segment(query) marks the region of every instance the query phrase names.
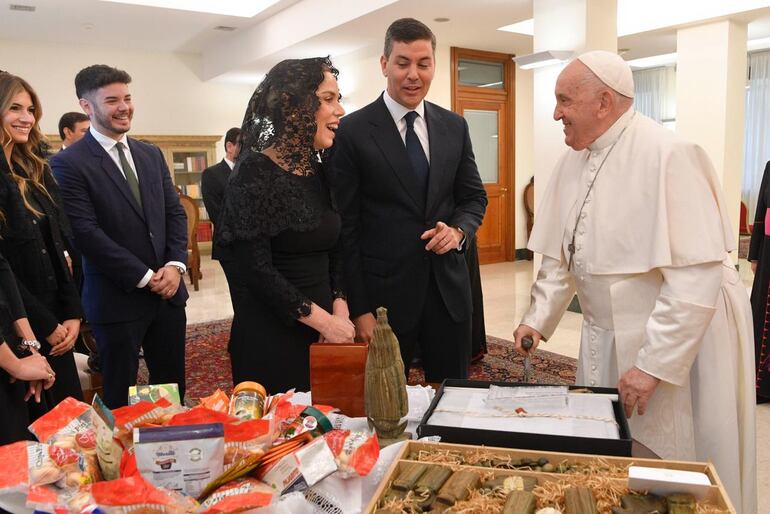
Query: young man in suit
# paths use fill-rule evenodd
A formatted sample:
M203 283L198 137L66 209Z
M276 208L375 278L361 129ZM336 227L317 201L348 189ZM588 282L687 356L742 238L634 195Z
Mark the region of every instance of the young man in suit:
M387 89L376 101L342 119L331 158L333 188L343 222L342 237L345 250L346 281L350 311L359 340L370 341L375 323L373 312L379 306L387 307L389 320L400 342L402 357L408 368L417 345L421 347L426 379L430 382L467 377L471 348L470 338L472 305L468 270L462 252L482 221L487 199L474 159L467 123L458 115L425 100L435 71L435 37L428 27L415 19L399 19L388 28L381 62L382 72L387 79Z
M83 139L52 158L50 164L60 185L63 203L72 225L75 243L83 258L84 278L82 301L98 347L104 387L104 401L111 409L127 404L127 388L136 382L139 348L143 348L151 383L178 383L183 398L185 387L185 303L188 296L182 277L186 270L187 243L186 218L161 151L156 147L127 137L134 110L129 88L130 76L124 71L104 65L94 65L81 70L75 78L76 91L81 106L90 118L91 128Z
M240 150L240 128L234 127L227 131L225 138L225 156L223 160L203 171L201 185L201 192L203 201L214 229L214 236L211 241L216 241L216 229L223 204L225 187ZM212 259L217 260L221 258L221 251L215 244L212 248Z

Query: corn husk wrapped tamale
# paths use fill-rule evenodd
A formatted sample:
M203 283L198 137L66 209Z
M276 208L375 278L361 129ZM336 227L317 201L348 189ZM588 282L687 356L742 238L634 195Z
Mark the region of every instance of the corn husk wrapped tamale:
M399 473L397 478L393 481L392 485L393 489L404 491L409 491L413 489L422 475L429 469L428 465L417 463L405 463Z
M585 487L571 487L565 490L565 510L567 514L597 514L598 512L595 499L591 490Z
M667 512L667 506L665 498L651 494L645 495L636 495L631 494L622 496L621 501L621 507L612 507L612 514L646 514L650 512Z
M666 498L668 506L668 514L694 514L696 510L696 500L693 495L685 493L676 493L670 495Z
M450 478L444 483L436 497L436 501L450 506L454 505L457 501L461 501L467 498L472 490L479 488L480 482L480 477L478 473L472 471L460 470L454 472Z
M533 493L520 490L515 490L510 492L506 499L502 514L533 514L536 508L536 499Z
M446 481L452 474L452 469L446 466L436 465L430 465L428 469L417 481L415 485L415 492L420 493L427 491L434 493L438 492Z
M369 347L365 375L365 409L369 425L376 431L381 447L403 438L406 421L401 421L408 412L408 402L406 388L405 368L401 356L399 343L388 322L386 309L380 306L377 310L377 322Z

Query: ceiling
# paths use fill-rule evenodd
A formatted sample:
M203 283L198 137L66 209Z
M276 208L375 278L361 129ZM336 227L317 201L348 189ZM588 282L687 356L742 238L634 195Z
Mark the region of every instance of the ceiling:
M0 54L3 39L51 44L100 46L114 48L200 54L205 64L202 79L206 80L226 76L261 74L281 58L324 54L339 55L381 43L384 30L393 19L406 16L418 18L431 26L441 44L516 54L531 52L532 37L497 31L498 27L531 18L533 0L282 0L253 19L138 6L93 0L0 0ZM624 56L628 59L676 51L676 26L619 38L618 47L628 49ZM770 7L740 13L738 18L749 23L749 39L770 37ZM37 9L33 12L11 11L9 4L31 5ZM235 31L214 30L218 26L234 27ZM436 18L449 18L444 23Z

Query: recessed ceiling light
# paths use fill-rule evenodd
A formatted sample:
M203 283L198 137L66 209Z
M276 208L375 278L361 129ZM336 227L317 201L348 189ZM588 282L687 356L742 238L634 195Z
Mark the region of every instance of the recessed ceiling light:
M9 9L13 11L30 12L35 12L36 10L36 6L31 5L15 4L9 4Z
M250 18L270 7L280 0L260 0L238 1L204 0L103 0L101 1L162 8L189 11L203 13L224 15Z
M450 18L444 17L438 17L433 19L435 20L433 21L440 23L442 23L450 21Z

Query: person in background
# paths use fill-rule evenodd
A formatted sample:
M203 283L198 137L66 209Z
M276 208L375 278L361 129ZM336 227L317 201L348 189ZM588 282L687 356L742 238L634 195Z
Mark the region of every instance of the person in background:
M49 361L58 378L55 384L47 393L48 405L39 410L33 405L32 417L36 417L69 396L79 399L83 398L72 349L78 336L83 312L79 295L66 261L65 243L71 234L69 222L61 207L58 187L49 167L34 151L42 135L39 128L42 108L36 93L25 80L5 72L0 77L0 116L2 120L2 133L0 137L4 154L0 162L0 210L4 218L0 226L0 250L8 261L16 279L32 330L43 337L41 352Z
M204 170L202 175L201 190L203 201L213 226L213 240L216 241L217 226L222 207L224 193L230 174L233 169L240 150L240 138L241 128L233 127L226 132L225 139L225 156L222 161ZM217 260L221 259L218 245L212 245L212 259Z
M405 18L393 22L386 31L384 49L380 61L382 74L387 78L387 89L374 102L342 119L330 160L334 192L343 220L342 238L345 250L345 270L349 302L358 340L370 341L375 324L374 311L380 306L387 307L389 321L400 343L401 355L407 371L418 345L427 382L440 382L446 378L467 378L472 350L471 339L472 296L468 268L463 254L481 222L487 205L487 197L474 160L468 125L462 117L425 100L435 73L435 36L427 26L415 19Z
M88 131L90 127L90 122L88 116L80 112L68 112L61 116L58 126L59 135L62 141L61 149L63 150L80 140Z
M756 400L758 404L770 402L770 344L768 340L770 329L770 237L768 237L770 228L770 175L770 161L765 168L759 192L749 250L747 258L750 262L754 278L751 293L751 300L753 319L755 348L756 392Z
M550 338L576 291L584 314L576 384L617 388L634 438L665 459L712 461L737 511L748 514L757 512L755 417L752 356L753 344L748 296L728 253L736 247L718 178L705 151L633 109L634 84L631 68L614 52L592 51L581 55L564 68L556 82L554 120L562 121L567 149L559 161L540 202L528 248L544 256L531 292L531 305L514 334L517 351L522 352L522 337L532 336L535 349L540 341Z
M221 245L221 263L229 279L234 315L229 346L234 384L244 381L259 381L271 395L293 388L302 391L309 390L309 345L315 342L344 343L353 341L354 327L349 318L339 250L340 218L330 197L323 164L319 160L319 152L332 146L340 117L344 114L336 78L338 73L328 58L287 59L274 66L253 94L244 117L241 135L241 152L225 192L224 205L218 220L216 244Z
M82 255L84 276L83 305L98 348L105 404L112 409L127 404L128 387L136 383L139 352L142 347L151 383L178 383L181 398L185 392L185 362L186 302L188 294L181 276L186 272L187 246L187 227L186 216L160 148L128 137L134 110L129 85L132 79L127 72L105 65L93 65L81 70L75 77L75 89L81 105L91 121L89 132L78 142L52 157L49 162L60 185L64 208L72 224L75 245Z

